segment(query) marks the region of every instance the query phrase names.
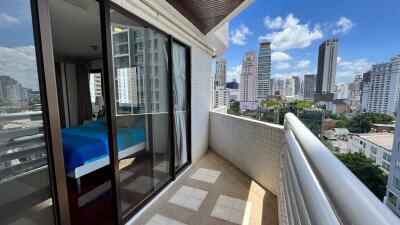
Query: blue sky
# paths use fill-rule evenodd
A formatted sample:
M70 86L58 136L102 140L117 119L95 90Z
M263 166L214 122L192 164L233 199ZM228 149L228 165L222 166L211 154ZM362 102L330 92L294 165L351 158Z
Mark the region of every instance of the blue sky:
M234 78L239 80L241 61L245 51L258 50L258 45L261 40L272 41L272 77L288 77L294 75L300 75L316 73L318 52L318 47L325 39L334 38L339 38L339 45L337 74L336 83L351 82L354 76L368 70L373 63L379 63L387 61L392 57L400 54L400 0L338 0L334 1L320 0L255 0L252 4L230 21L230 41L228 50L223 55L228 61L228 81Z

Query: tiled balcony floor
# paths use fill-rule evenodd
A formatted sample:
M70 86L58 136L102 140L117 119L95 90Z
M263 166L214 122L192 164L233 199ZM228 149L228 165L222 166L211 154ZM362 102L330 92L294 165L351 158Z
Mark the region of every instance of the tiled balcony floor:
M250 178L212 151L208 151L206 155L196 163L179 179L153 204L133 223L136 224L144 225L161 224L176 224L199 225L245 224L259 225L264 224L273 225L278 224L278 218L277 197L267 190L264 189ZM214 183L206 182L199 179L194 179L190 177L197 172L199 168L205 168L200 170L204 173L204 169L207 169L221 172ZM222 199L235 201L227 211L221 210L218 212L213 211L218 199L219 205ZM188 197L184 200L179 199L175 194L183 193L182 198L185 196L185 191L193 190L192 198ZM234 211L235 203L243 205L242 211ZM219 214L220 218L226 218L227 220L212 217ZM195 193L201 193L201 197L197 198ZM216 176L217 172L209 172ZM169 222L157 223L164 220Z

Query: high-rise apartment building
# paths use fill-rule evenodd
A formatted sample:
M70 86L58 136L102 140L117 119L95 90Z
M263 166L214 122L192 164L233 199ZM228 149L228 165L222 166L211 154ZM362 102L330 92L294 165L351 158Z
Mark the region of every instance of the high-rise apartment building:
M229 108L230 97L230 93L228 89L227 89L223 86L216 86L214 91L214 95L213 104L214 108L217 108L222 106L226 106Z
M242 62L242 71L240 79L241 79L240 86L240 101L243 102L255 102L256 98L257 90L257 56L255 51L249 51L251 52L246 52Z
M363 81L362 75L356 75L353 82L350 85L350 94L349 99L351 103L352 108L358 111L362 110L361 109L361 102L362 84L362 79Z
M285 97L290 96L294 96L295 94L295 79L291 78L289 78L285 80L285 88L284 95Z
M102 95L102 84L101 79L102 81L101 74L102 73L90 73L89 79L89 83L91 102L94 103L95 103L96 99L96 97L101 97Z
M315 75L304 75L304 100L312 100L314 99L315 85Z
M361 104L360 102L361 107L360 111L362 112L366 112L368 109L368 102L370 85L371 77L371 71L367 71L369 72L363 73L363 75L361 85L361 97L360 95Z
M225 86L226 84L226 68L227 64L225 59L220 57L219 56L216 60L216 70L214 83L214 87L219 86Z
M368 101L368 112L378 112L388 114L395 114L398 102L400 90L400 55L392 58L389 62L380 64L376 64L372 66L370 87Z
M270 42L264 42L260 44L258 58L258 63L257 94L257 100L259 101L264 100L266 96L270 94L270 85L271 63L271 51Z
M316 92L320 95L332 96L332 94L335 90L336 68L337 61L338 43L338 39L331 39L324 42L319 46L318 63L317 75L316 88Z
M392 151L390 162L390 166L388 180L386 195L384 201L389 208L399 216L400 216L400 110L398 107L397 111L396 122Z
M298 76L294 76L292 77L294 81L294 95L299 95L300 93L300 87L301 89L300 81L300 77Z

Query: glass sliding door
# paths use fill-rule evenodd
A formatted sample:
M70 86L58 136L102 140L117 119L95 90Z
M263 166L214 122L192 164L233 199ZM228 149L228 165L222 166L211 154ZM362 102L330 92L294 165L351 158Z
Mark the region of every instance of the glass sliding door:
M109 139L110 133L107 110L114 106L106 103L105 79L106 73L102 70L104 65L100 11L100 1L92 0L69 1L59 0L50 0L49 7L55 68L59 106L59 112L61 123L61 135L68 195L69 210L71 225L81 225L85 224L108 225L115 224L114 204L116 200L113 195L112 177L114 170L110 163L110 143Z
M2 21L0 27L0 158L0 224L4 225L19 224L46 225L54 224L53 207L53 200L51 192L47 151L49 146L45 142L47 135L44 128L41 95L43 95L39 82L36 54L40 49L35 49L30 0L13 1L9 0L2 3L1 10Z
M146 26L140 22L111 8L110 14L113 69L115 81L115 98L118 152L120 176L120 201L123 217L127 215L135 209L170 177L170 161L171 143L169 106L168 69L168 37L162 33Z
M189 141L190 133L189 127L190 125L190 120L188 118L188 112L190 112L190 105L188 101L189 75L189 66L188 59L189 49L186 47L174 41L173 40L172 47L172 86L174 118L174 132L175 154L175 170L177 170L190 161L189 152L190 149L188 139Z

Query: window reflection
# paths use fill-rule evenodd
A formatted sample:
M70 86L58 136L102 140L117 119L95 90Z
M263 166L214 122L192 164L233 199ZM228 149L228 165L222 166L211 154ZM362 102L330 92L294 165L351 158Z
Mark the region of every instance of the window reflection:
M170 146L168 102L168 85L167 80L168 56L167 52L168 38L159 32L145 26L117 12L112 10L111 14L114 74L115 80L115 89L118 135L118 149L120 162L121 204L124 216L126 215L141 202L165 180L169 177ZM131 135L135 138L126 138Z

